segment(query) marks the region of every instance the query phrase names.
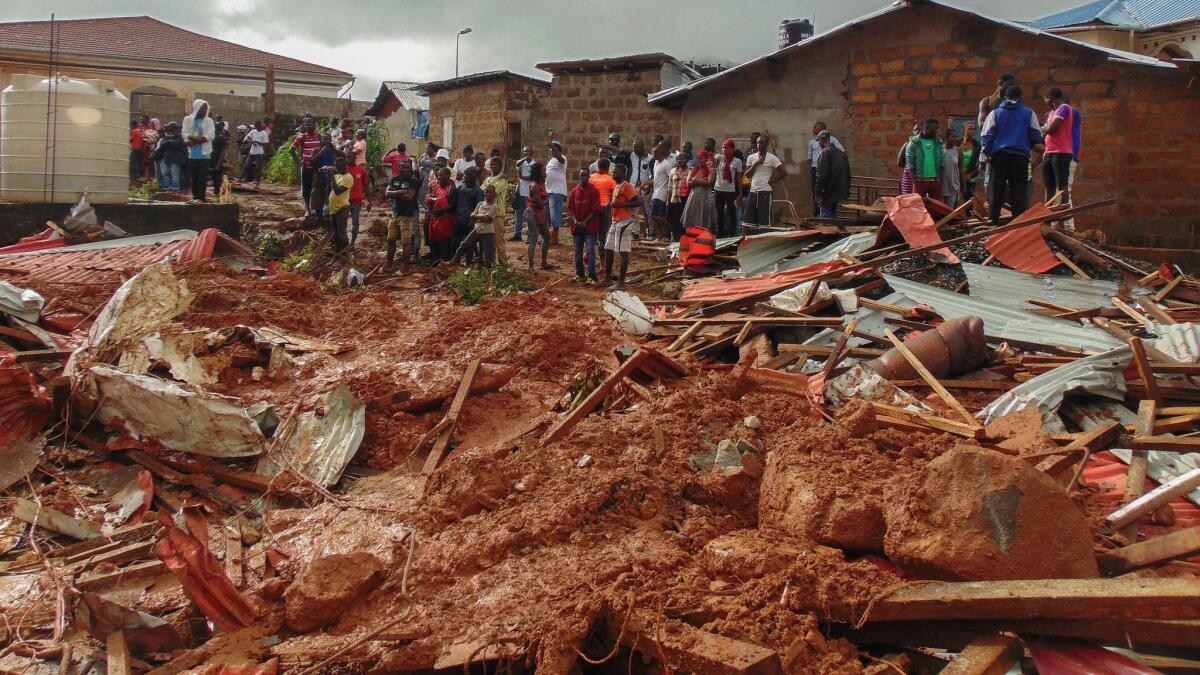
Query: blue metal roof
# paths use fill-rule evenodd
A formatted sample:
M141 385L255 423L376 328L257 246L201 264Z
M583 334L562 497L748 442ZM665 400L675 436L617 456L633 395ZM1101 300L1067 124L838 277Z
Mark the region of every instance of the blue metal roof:
M1043 17L1028 23L1032 27L1043 30L1098 22L1123 28L1144 29L1200 16L1200 0L1096 0L1065 11Z

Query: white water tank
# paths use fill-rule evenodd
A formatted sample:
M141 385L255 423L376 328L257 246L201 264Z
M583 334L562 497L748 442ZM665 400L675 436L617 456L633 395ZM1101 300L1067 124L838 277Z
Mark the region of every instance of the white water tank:
M13 75L11 84L0 95L0 199L16 202L74 203L82 191L87 190L92 204L123 203L128 200L130 103L127 98L115 89L114 83L106 80L57 78L57 92L52 91L53 80L34 75ZM51 171L53 175L53 196L48 194ZM48 117L49 107L56 112ZM54 121L53 127L48 126L48 119Z

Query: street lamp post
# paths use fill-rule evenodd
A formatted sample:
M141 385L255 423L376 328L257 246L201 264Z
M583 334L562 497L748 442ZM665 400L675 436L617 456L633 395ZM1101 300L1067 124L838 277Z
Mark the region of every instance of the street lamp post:
M455 72L455 78L459 77L459 44L461 36L472 32L471 27L466 27L458 32L456 36L456 49Z

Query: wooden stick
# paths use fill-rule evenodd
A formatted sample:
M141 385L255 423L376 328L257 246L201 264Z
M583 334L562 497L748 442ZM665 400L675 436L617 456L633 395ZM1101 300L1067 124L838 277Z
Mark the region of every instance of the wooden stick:
M1108 515L1106 519L1110 526L1119 529L1145 515L1154 511L1178 497L1186 494L1200 485L1200 468L1196 468L1182 474Z
M1144 311L1160 324L1175 324L1176 322L1172 317L1163 310L1150 298L1146 296L1138 296L1137 301Z
M1171 280L1168 284L1158 291L1154 296L1154 300L1157 302L1161 302L1167 297L1183 282L1184 278L1183 274L1177 274L1175 278Z
M1131 452L1131 457L1127 472L1127 483L1123 498L1123 502L1127 504L1134 501L1145 493L1145 487L1148 465L1148 450L1135 448ZM1139 404L1135 436L1148 436L1152 434L1155 420L1155 412L1158 402L1154 400L1141 400ZM1120 528L1119 532L1130 542L1137 542L1138 518L1133 518L1128 524Z
M972 201L966 201L940 219L935 223L934 227L935 231L941 228L963 212L972 205Z
M885 329L885 334L898 351L918 374L938 395L970 425L977 428L981 426L971 413L939 382L896 335L889 329Z
M1009 381L969 380L961 380L950 379L940 381L945 387L950 388L979 390L1007 390L1015 387L1020 383ZM900 388L929 387L925 380L893 380L892 384Z
M672 352L680 348L690 340L700 328L704 325L703 320L696 320L689 328L667 347L665 351Z
M1124 547L1104 552L1099 557L1100 568L1107 574L1116 574L1153 564L1189 555L1200 550L1200 525L1198 525Z
M754 324L753 320L747 320L736 336L733 342L733 346L740 346L746 339L749 335L755 324Z
M1111 299L1112 304L1133 320L1143 325L1148 324L1148 319L1143 315L1135 310L1119 298L1114 296Z
M448 425L438 435L422 469L422 473L426 478L435 471L443 456L448 446L456 427L458 417L470 390L471 385L481 365L481 359L473 359L468 365L458 389L446 416L449 421Z
M1061 252L1056 252L1055 255L1058 259L1080 278L1087 280L1092 280L1092 278L1088 275L1071 260L1071 259Z
M601 404L610 391L623 379L637 367L643 356L640 350L628 358L575 408L569 412L552 426L541 440L542 445L548 444L564 436L584 417Z
M1020 659L1024 653L1023 646L1019 638L998 633L978 637L965 647L945 668L940 671L940 675L1001 675L1008 672Z
M106 638L107 662L107 675L131 675L131 659L124 632L121 629L108 634Z
M858 317L854 317L840 335L829 355L821 371L823 377L827 380L834 369L843 357L843 351L847 341L854 332L858 322Z
M1131 445L1136 450L1154 450L1168 452L1195 452L1200 451L1200 438L1179 436L1135 436L1132 440Z
M962 423L924 412L914 412L906 409L876 401L870 401L871 405L875 410L877 419L881 416L903 420L910 423L968 438L975 439L980 438L983 434L983 427L966 425Z
M1152 400L1157 406L1162 404L1162 396L1150 364L1143 344L1140 338L1131 337L1128 341L1138 373L1147 391L1147 398Z

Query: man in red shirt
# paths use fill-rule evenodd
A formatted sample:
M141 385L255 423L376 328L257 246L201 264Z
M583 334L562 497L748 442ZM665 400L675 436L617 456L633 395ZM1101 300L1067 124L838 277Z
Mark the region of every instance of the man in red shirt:
M305 118L302 124L302 132L293 140L290 150L294 158L299 154L299 158L301 165L301 185L306 217L310 214L309 205L310 198L316 173L312 161L313 157L322 145L321 136L316 132L314 121L310 118Z
M593 284L597 283L596 260L596 248L601 216L604 209L600 202L601 198L599 191L589 183L590 173L589 169L585 168L579 171L579 182L571 191L568 197L567 208L573 220L572 231L573 235L576 275L572 281L579 282L585 281L584 267L585 247L588 266L587 283Z
M352 223L351 228L351 247L355 243L360 227L360 215L365 202L368 213L371 209L370 198L370 188L368 174L366 168L357 163L356 153L351 152L346 154L347 164L347 172L352 176L354 180L349 199Z
M144 137L141 123L135 119L130 121L130 133L129 140L130 144L129 165L129 175L131 181L138 181L142 176L142 168Z

